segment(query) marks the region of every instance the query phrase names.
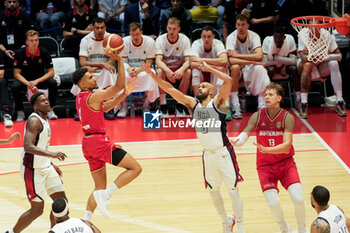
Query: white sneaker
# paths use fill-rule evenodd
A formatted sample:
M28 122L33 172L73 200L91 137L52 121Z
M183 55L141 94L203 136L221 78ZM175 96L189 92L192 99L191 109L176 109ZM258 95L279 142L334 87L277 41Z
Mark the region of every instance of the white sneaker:
M24 111L17 111L17 117L16 121L21 121L25 120L25 116Z
M109 199L108 195L105 192L105 190L97 190L93 192L93 195L97 204L97 206L102 215L106 217L109 217L108 205Z
M233 228L235 224L235 217L232 215L228 215L227 218L227 222L223 222L222 225L223 229L223 233L233 233Z
M118 118L125 118L127 114L127 108L123 106L118 112L117 115Z
M240 105L234 104L231 109L232 109L232 117L236 119L240 119L244 117L243 116L241 112Z
M49 120L57 120L58 118L56 114L55 114L53 110L51 110L49 111L47 116Z
M176 113L176 117L179 118L185 118L187 116L185 111L183 110L180 112L177 108L175 109Z
M4 126L7 127L11 127L13 126L13 122L11 117L12 116L8 114L4 114L3 118Z

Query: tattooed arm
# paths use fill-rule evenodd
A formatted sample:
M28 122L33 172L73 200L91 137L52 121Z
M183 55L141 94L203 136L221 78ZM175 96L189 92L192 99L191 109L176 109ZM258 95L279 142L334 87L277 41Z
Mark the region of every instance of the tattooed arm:
M310 233L330 233L330 226L328 222L323 219L319 218L317 218L312 224L311 226Z

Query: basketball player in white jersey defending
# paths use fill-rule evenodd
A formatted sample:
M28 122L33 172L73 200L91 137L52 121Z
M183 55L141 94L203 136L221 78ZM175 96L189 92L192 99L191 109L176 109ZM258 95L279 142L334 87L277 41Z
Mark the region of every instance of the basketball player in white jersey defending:
M5 139L0 139L0 144L12 143L15 139L21 140L21 134L18 132L13 133L10 137L9 137Z
M308 117L308 94L312 79L315 79L327 77L330 75L332 84L336 97L337 104L336 107L336 111L340 117L346 117L347 113L342 95L342 79L340 71L338 62L342 60L342 56L333 36L328 31L324 29L320 29L312 28L312 30L305 28L299 32L298 37L298 50L300 57L298 60L298 67L301 74L301 96L300 117L304 119ZM308 34L310 33L318 38L321 36L329 43L328 54L328 58L324 61L320 63L311 61L308 61L307 57L308 53L308 50L300 35L303 34Z
M258 109L265 107L264 98L264 92L265 88L270 82L267 72L262 61L263 55L260 38L258 34L252 31L248 30L249 26L248 18L243 13L236 16L236 30L229 35L226 40L226 47L229 59L231 76L233 81L232 92L230 96L230 101L233 117L238 119L242 118L238 94L239 84L239 80L243 78L246 89L255 96L258 96Z
M124 60L126 77L125 76L126 83L132 77L137 77L136 88L133 92L146 92L146 97L143 106L143 110L148 110L150 103L154 102L159 96L159 89L155 82L148 74L144 72L140 62L145 61L152 67L155 57L155 42L153 38L149 36L142 35L141 24L136 22L130 24L129 29L130 36L124 37L124 48L121 54ZM126 99L122 104L121 108L116 117L125 117L127 112Z
M220 193L220 187L223 181L232 201L232 208L235 214L238 229L237 233L244 233L243 216L243 204L238 190L237 183L244 180L240 175L235 153L233 147L226 134L226 124L225 120L227 108L225 102L230 93L231 87L231 77L210 66L204 62L200 62L198 68L205 72L210 72L223 80L223 84L218 93L214 97L214 86L207 82L202 82L199 86L196 98L184 94L175 88L169 83L153 73L147 64L143 63L143 68L158 84L165 92L169 94L180 103L186 106L195 121L200 121L203 125L205 121L211 121L220 122L220 128L210 127L196 127L196 131L201 145L203 148L204 178L214 205L222 220L223 233L231 233L235 220L233 215L227 215L224 205L223 199Z
M280 84L271 83L266 87L265 96L266 108L261 109L253 114L250 118L246 127L242 133L231 141L234 146L242 146L248 139L250 134L255 130L257 137L257 143L253 143L257 146L257 154L256 161L258 174L261 187L272 215L279 226L282 233L291 233L290 228L284 217L278 194L278 180L287 191L288 191L295 206L295 216L297 221L299 233L306 233L305 210L302 192L302 188L294 157L294 149L292 143L292 135L294 127L294 117L287 111L280 107L280 103L283 97L283 88Z
M53 202L52 207L52 212L54 216L56 221L56 225L48 232L51 233L72 233L76 232L83 233L99 233L101 232L94 224L87 220L83 220L78 218L70 218L69 215L68 203L67 202L64 198L58 198Z
M191 47L189 38L183 34L179 33L180 29L180 20L172 16L168 21L167 27L167 33L159 36L156 41L156 56L157 74L164 80L168 80L172 83L179 83L179 89L182 93L187 94L190 85L191 77L191 71L189 61L189 55ZM160 90L160 105L162 114L162 118L169 118L168 109L166 103L166 93L162 90ZM176 107L176 117L185 117L186 114L182 106L178 104Z
M67 199L65 194L60 176L62 173L60 169L51 162L50 158L55 158L62 161L68 156L61 152L51 152L47 150L50 142L51 134L50 126L48 122L47 115L50 110L50 103L44 93L38 92L32 96L30 101L34 111L29 117L25 125L24 142L24 148L23 159L21 162L20 172L25 182L27 197L31 205L30 209L21 215L13 229L6 232L11 233L17 233L22 231L34 221L34 220L42 215L44 208L44 199L47 194L54 200L61 197ZM50 217L51 227L55 224L54 217L51 212Z
M315 186L311 193L311 204L314 209L317 212L318 216L311 226L310 233L321 233L325 232L334 233L350 233L350 218L346 217L342 209L337 206L332 204L328 204L330 196L328 189L322 186Z

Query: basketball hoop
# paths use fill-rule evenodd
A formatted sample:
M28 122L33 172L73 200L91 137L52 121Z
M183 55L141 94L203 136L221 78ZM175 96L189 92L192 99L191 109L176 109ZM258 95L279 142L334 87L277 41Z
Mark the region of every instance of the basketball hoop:
M326 16L307 16L297 17L291 20L292 27L298 32L298 34L308 50L308 60L313 62L318 63L322 62L326 60L328 56L328 49L330 45L330 37L333 33L335 28L339 34L345 35L350 34L350 15L345 13L344 17L335 18Z

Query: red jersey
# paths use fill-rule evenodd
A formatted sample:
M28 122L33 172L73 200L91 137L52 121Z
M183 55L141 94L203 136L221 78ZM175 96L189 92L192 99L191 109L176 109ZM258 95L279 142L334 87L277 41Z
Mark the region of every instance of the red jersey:
M285 119L288 113L288 111L281 109L274 119L271 119L267 112L266 108L262 108L264 109L259 110L258 120L256 126L257 143L265 147L273 147L283 143L283 138L285 122ZM262 153L257 150L257 166L261 165L274 164L286 158L294 156L294 149L292 144L290 150L288 154L272 154Z
M93 110L88 104L88 99L93 92L81 92L77 95L76 100L76 109L79 115L79 117L82 127L83 131L85 135L98 134L105 134L105 126L104 115L103 104L101 104L101 107L99 111Z

